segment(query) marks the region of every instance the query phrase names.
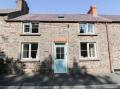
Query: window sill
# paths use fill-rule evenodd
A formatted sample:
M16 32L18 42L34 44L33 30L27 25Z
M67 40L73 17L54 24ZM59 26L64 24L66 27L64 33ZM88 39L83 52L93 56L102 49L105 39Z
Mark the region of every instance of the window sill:
M19 36L41 36L41 34L37 33L35 34L22 34Z
M79 33L78 36L99 36L96 34L83 34Z
M39 62L41 60L35 59L22 59L19 61L24 62Z
M101 61L97 58L80 58L80 61Z

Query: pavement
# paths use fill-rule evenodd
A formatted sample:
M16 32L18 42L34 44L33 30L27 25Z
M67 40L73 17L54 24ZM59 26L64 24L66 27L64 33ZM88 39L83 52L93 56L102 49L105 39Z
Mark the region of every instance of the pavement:
M77 86L0 86L0 89L120 89L120 85L118 84L107 84L103 85L88 85L90 86L86 85L85 87L85 85Z
M53 76L54 75L37 75L33 76L19 75L12 75L0 76L0 89L120 89L120 73L111 73L113 74L105 75L95 75L87 74L81 75L83 74L79 75L75 75L57 74Z

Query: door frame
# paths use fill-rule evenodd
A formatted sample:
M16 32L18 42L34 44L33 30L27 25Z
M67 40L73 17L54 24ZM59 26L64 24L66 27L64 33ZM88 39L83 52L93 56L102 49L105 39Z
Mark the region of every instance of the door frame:
M65 42L54 42L53 45L52 50L53 48L52 53L53 56L52 59L53 57L52 62L52 68L54 73L55 73L54 70L54 61L56 57L55 54L56 56L56 44L64 44L65 51L65 55L66 65L66 69L67 67L66 73L68 73L68 61L67 48L67 43ZM61 74L62 74L62 73L61 72Z

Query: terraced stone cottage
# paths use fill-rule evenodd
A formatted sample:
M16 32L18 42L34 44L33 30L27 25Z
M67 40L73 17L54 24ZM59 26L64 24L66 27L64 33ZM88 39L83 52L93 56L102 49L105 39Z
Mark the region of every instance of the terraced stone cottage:
M17 4L16 9L0 9L0 50L4 52L8 57L12 57L15 61L18 60L23 63L24 63L24 67L23 69L25 73L29 74L36 73L39 68L39 64L43 62L48 62L47 64L51 63L52 64L47 67L51 67L54 73L69 73L69 69L74 67L75 66L80 67L80 68L84 67L86 68L88 73L96 74L109 73L114 72L120 70L120 16L118 15L100 15L97 13L96 6L92 6L89 11L85 14L29 14L29 8L26 1L24 0L17 0Z

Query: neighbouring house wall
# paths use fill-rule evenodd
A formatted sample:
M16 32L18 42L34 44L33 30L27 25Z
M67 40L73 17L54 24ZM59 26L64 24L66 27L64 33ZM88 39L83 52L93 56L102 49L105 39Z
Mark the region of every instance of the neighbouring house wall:
M110 40L111 52L112 66L113 70L116 69L120 69L120 24L118 23L110 23L109 25L108 23L109 35Z
M110 73L110 68L108 50L108 46L106 32L106 25L103 23L96 23L95 25L95 29L97 36L78 36L79 32L79 23L39 23L39 33L42 35L38 36L24 36L20 35L22 34L23 27L21 22L3 22L5 21L1 22L0 35L1 35L0 40L1 40L0 45L1 49L10 57L12 57L16 60L19 59L20 61L21 57L20 59L21 52L20 54L21 48L21 42L38 42L39 44L39 61L35 62L25 62L25 66L24 70L28 73L36 72L35 71L40 63L43 61L48 60L53 56L53 39L58 38L63 38L67 39L68 48L67 48L68 66L68 67L72 68L73 66L74 61L75 61L79 64L77 65L81 67L85 66L86 67L88 72L94 74ZM96 42L97 46L97 58L94 60L89 59L85 60L81 59L80 56L80 42ZM2 39L5 38L6 40Z
M9 32L8 33L10 32L5 29L8 28L6 24L8 24L4 21L7 19L7 16L0 16L0 51L4 51L5 49L4 50L5 46L5 44L7 43L8 37L7 35L9 35L5 32Z
M72 65L75 58L77 61L77 62L81 67L84 66L86 67L89 73L94 73L92 74L99 73L110 73L109 58L107 41L106 28L105 24L100 23L96 23L95 26L95 31L97 35L98 36L77 36L78 32L79 28L78 30L79 24L76 24L76 27L75 25L73 29L73 25L72 28L70 30L70 37L69 46L70 48L69 51L70 49L69 53L70 57L69 55L69 63ZM82 60L80 57L80 42L96 42L97 48L97 58L94 60L89 59L85 60Z
M18 49L19 45L19 34L18 36L20 29L20 24L19 23L15 23L12 25L11 26L12 23L10 23L10 24L4 21L0 21L1 22L0 27L0 44L1 42L0 47L1 51L4 51L6 55L7 56L11 58L13 57L13 58L17 60L18 56L18 55L19 47Z

